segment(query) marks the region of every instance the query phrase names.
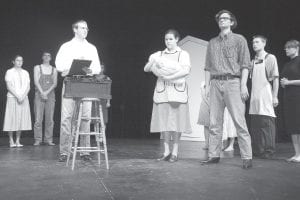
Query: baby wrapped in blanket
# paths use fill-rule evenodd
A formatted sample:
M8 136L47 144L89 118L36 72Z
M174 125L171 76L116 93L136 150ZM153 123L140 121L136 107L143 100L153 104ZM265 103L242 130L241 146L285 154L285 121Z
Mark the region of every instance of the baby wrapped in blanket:
M150 55L149 59L148 66L145 67L145 71L150 71L158 77L158 78L167 79L166 77L170 76L177 73L181 70L183 70L182 66L177 62L166 58L162 57L160 52L153 53L155 54ZM172 83L182 83L186 80L183 78L180 78L176 79L167 80L170 81Z

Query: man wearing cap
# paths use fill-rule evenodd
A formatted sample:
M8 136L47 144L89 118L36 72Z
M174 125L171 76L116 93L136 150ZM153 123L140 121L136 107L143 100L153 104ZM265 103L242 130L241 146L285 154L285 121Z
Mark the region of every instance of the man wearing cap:
M243 163L243 168L247 169L252 167L252 157L251 138L246 124L245 115L245 102L249 96L247 86L247 80L250 67L251 69L250 55L246 39L242 35L231 32L237 25L237 21L234 15L229 10L222 10L215 15L215 17L220 29L220 34L216 37L210 40L207 49L205 69L206 95L210 95L210 131L208 159L202 161L202 164L219 163L222 144L223 115L226 106L233 119L237 132L241 156Z

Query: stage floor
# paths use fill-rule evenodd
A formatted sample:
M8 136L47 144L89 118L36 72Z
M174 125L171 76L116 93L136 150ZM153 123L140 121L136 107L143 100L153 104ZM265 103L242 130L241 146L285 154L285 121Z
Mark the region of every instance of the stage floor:
M278 144L276 157L272 160L254 159L253 163L254 167L248 171L241 168L241 161L238 152L222 154L223 158L220 163L208 166L200 166L200 160L206 158L206 152L202 150L203 142L182 141L180 145L179 161L172 164L168 162L159 162L155 161L163 149L163 144L161 140L108 139L109 160L110 170L105 170L105 163L102 161L100 169L95 159L91 162L85 162L78 160L73 171L63 163L57 162L58 154L58 146L32 146L32 138L23 138L24 148L9 148L7 137L0 137L0 199L6 199L13 200L17 199L28 200L34 199L41 200L45 199L62 200L66 199L71 200L99 199L104 200L108 199L123 200L209 200L291 200L300 198L300 164L285 163L284 158L291 156L293 152L291 143ZM58 143L57 137L54 142Z

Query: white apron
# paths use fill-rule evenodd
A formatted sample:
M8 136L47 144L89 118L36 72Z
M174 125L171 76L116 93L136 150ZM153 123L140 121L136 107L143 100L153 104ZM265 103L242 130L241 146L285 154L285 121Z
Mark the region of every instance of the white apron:
M182 103L187 103L188 101L187 86L186 82L180 83L174 83L167 81L161 80L163 79L158 79L156 85L154 93L153 99L155 103L177 102Z
M163 103L172 102L187 103L188 101L188 91L187 84L185 78L185 77L181 78L178 78L181 80L166 81L160 78L157 79L156 86L154 91L153 100L156 103ZM181 52L178 52L178 57L174 56L172 58L168 58L174 61L179 62Z
M259 60L254 60L253 63L253 70L251 80L252 78L252 89L251 94L250 105L249 114L258 115L263 115L267 116L276 117L273 106L272 87L270 83L267 78L266 71L265 61L267 56L263 59Z

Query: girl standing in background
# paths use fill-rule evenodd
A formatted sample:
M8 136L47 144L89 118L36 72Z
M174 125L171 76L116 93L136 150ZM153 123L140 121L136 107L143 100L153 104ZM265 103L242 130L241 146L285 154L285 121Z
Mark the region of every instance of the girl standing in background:
M5 113L3 131L7 131L9 135L9 141L10 147L21 147L24 146L20 143L21 131L28 130L32 130L31 122L30 105L29 107L28 93L30 89L30 81L29 74L26 70L22 69L23 61L23 57L17 54L12 61L13 67L8 70L5 75L5 79L8 91L7 95L7 99ZM16 141L14 143L13 132L16 132Z

